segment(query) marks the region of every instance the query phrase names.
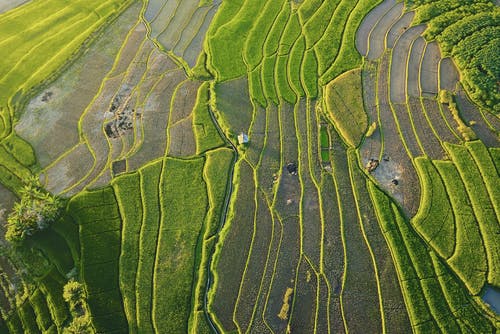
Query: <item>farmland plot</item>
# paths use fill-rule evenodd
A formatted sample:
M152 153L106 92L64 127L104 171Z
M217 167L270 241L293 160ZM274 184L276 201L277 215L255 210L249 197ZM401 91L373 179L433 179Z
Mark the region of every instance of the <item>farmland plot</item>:
M79 315L64 301L63 286L71 279L82 283L86 294L82 303L91 331L106 333L400 333L492 333L498 330L498 317L480 301L481 290L498 284L498 165L498 118L473 104L458 81L462 78L455 67L473 59L452 49L454 26L440 30L424 24L426 16L443 11L438 2L415 0L416 12L406 3L393 0L261 1L154 0L132 3L110 0L97 4L48 0L49 6L37 0L0 15L0 53L5 53L5 64L0 65L5 102L0 108L0 182L13 192L0 196L9 206L30 175L39 173L46 188L66 199L59 218L48 229L27 238L16 257L0 248L0 332L63 332ZM465 20L485 38L495 20L481 13ZM445 2L454 8L449 15L460 20L475 8L493 8L482 4L466 6ZM462 52L468 44L483 61L491 46L482 50L466 36L454 42ZM25 65L41 67L31 77L21 71ZM36 52L46 50L48 59L34 57ZM70 43L58 52L57 39ZM4 50L18 42L20 46L10 53ZM29 16L35 24L26 24L21 14ZM471 79L463 82L469 94ZM81 53L73 54L86 39ZM18 30L28 36L23 43Z

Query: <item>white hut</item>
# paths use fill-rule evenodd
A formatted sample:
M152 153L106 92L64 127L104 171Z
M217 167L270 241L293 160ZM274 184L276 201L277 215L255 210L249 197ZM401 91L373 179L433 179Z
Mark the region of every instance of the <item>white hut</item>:
M247 144L249 141L248 135L244 134L246 133L241 132L238 136L238 142L240 145L243 144Z

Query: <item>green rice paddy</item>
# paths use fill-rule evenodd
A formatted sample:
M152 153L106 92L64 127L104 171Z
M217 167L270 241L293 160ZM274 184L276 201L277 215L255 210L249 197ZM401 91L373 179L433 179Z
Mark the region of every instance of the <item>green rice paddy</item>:
M491 1L377 0L246 0L104 0L36 0L7 3L0 2L0 221L7 221L13 202L23 194L30 179L38 177L45 188L64 202L57 220L14 245L3 239L5 227L0 228L0 333L498 333L500 317L482 298L483 293L500 289L500 121L498 117L498 5ZM65 285L76 280L84 288L77 308L63 294Z

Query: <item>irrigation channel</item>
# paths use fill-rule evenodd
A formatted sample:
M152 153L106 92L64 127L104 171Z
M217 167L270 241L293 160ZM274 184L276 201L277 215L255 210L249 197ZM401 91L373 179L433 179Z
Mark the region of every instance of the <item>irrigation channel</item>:
M220 332L211 317L208 311L208 291L210 290L212 282L212 277L211 266L215 250L219 240L219 236L222 229L226 223L229 205L233 188L232 183L233 185L234 166L239 157L237 148L225 134L220 127L211 107L210 105L208 109L211 118L219 134L234 152L230 170L226 187L224 203L223 209L217 230L214 245L208 259L207 266L207 279L205 287L203 306L205 316L211 328L215 333L219 334ZM208 93L208 101L211 101L211 91L209 88Z

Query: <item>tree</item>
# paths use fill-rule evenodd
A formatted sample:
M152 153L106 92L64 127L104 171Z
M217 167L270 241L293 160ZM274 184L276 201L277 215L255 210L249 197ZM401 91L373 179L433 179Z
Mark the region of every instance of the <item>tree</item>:
M66 302L70 305L70 308L82 302L86 297L86 296L83 284L73 280L71 280L64 286L63 291L63 297Z
M62 207L62 201L57 197L44 190L41 185L37 177L31 177L20 192L21 196L21 200L15 204L13 209L7 219L7 230L5 236L8 241L18 243L22 241L28 236L32 235L38 231L47 228L50 224L58 218Z
M91 330L89 321L87 317L75 317L71 322L63 331L64 334L91 334L92 332Z

